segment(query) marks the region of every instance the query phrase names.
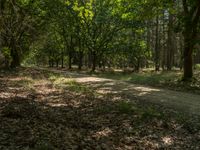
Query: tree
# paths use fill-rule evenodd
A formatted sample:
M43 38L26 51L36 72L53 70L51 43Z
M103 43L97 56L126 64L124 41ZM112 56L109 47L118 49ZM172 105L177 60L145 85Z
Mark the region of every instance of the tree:
M38 3L34 1L29 0L25 1L21 0L17 1L13 0L3 0L2 2L1 0L0 23L1 23L0 30L0 35L1 35L0 39L1 47L8 47L10 50L10 54L12 59L10 66L12 67L16 67L20 65L22 59L24 54L28 51L32 41L36 40L37 27L40 25L39 16L40 11L38 7Z
M191 79L193 76L193 54L195 43L196 45L196 40L198 32L198 28L200 17L200 1L198 0L190 0L192 1L186 0L182 0L183 7L184 11L183 25L184 29L183 33L184 39L184 75L183 79L186 80Z

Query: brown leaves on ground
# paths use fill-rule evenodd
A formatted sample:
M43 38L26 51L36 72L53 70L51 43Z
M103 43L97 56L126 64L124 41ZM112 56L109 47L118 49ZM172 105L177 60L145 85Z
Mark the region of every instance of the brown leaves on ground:
M112 94L99 95L95 93L81 88L69 87L73 85L62 87L55 86L51 79L49 81L49 73L34 69L21 69L14 73L2 72L0 78L0 149L4 150L8 149L31 150L83 150L81 149L90 150L110 150L114 149L119 150L150 149L200 149L200 135L198 123L198 117L191 118L187 120L186 117L177 117L179 112L142 102L134 99L130 102L126 101L126 95ZM84 86L82 85L74 84L73 86Z

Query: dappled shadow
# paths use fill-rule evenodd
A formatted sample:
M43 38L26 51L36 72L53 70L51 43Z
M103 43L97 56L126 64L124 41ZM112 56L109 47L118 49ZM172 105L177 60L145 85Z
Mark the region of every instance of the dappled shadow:
M0 92L0 149L18 149L22 150L29 149L37 150L40 149L49 149L47 150L61 149L65 150L72 149L77 150L85 149L89 150L98 149L106 150L119 149L127 150L132 149L196 149L199 144L199 139L195 129L191 131L184 128L170 116L163 116L159 112L149 109L149 104L145 106L137 97L131 96L132 91L127 91L127 86L123 87L117 86L111 81L104 81L100 80L93 82L87 81L84 84L99 91L102 87L104 91L116 91L121 89L121 92L106 92L96 96L95 91L88 93L71 91L70 88L55 88L49 80L38 80L36 76L33 83L30 79L32 88L27 88L27 79L21 77L16 83L15 78L20 78L17 76L8 77L1 78L2 88ZM24 86L23 90L18 90ZM7 91L7 96L4 95ZM17 93L14 92L18 89Z
M83 76L85 77L74 78L77 82L82 83L88 86L89 87L93 87L98 92L103 94L107 93L118 94L129 95L131 100L131 98L138 98L143 101L148 102L159 104L175 109L175 110L178 109L183 112L193 114L200 115L200 95L198 95L187 93L174 91L165 89L155 88L149 86L145 86L133 84L126 82L115 80L106 79L94 77L86 76L88 77Z
M148 148L152 149L165 148L178 148L186 146L186 149L192 146L192 142L196 142L196 140L190 141L185 142L185 138L191 138L182 136L181 131L172 134L173 128L172 124L168 126L164 123L160 122L155 118L150 121L147 117L142 122L138 112L124 113L119 112L118 108L119 102L115 101L115 102L99 99L83 99L79 97L75 98L79 101L83 100L77 105L70 104L71 100L66 97L64 99L56 100L49 97L49 101L44 102L40 102L40 100L34 99L36 100L19 97L14 97L10 100L7 100L0 104L0 117L1 121L0 126L0 143L1 149L10 149L14 148L23 149L66 149L86 149L90 150L97 149L144 149ZM63 105L64 102L67 105Z

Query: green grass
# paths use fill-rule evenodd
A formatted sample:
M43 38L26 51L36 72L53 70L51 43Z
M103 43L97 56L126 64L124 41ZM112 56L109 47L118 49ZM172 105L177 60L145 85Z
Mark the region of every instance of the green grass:
M33 86L34 82L31 78L25 77L20 80L10 82L12 83L12 86L17 87L22 87L29 90L34 91L35 91Z
M170 82L175 81L181 79L182 73L178 72L179 71L174 71L168 72L162 71L164 72L149 72L131 73L108 73L96 74L97 76L102 77L114 79L119 80L127 81L139 84L145 84L150 85L161 84Z
M137 109L137 108L133 103L125 101L123 101L119 102L119 104L117 106L118 111L123 114L130 114L138 110Z
M69 77L65 77L61 75L57 74L52 74L54 73L50 74L49 75L49 79L53 84L56 88L67 89L74 92L79 93L95 94L95 92L90 88L84 85L77 82Z
M130 114L135 113L139 115L140 115L142 120L150 120L154 118L156 118L163 119L164 114L152 107L144 107L146 108L138 107L136 103L125 101L120 101L117 105L116 109L117 109L119 113L124 114Z
M157 87L166 88L181 91L188 91L196 93L200 93L200 73L197 69L197 71L195 71L194 76L195 80L193 80L190 82L182 82L182 78L183 74L182 71L161 71L159 72L151 71L147 70L149 71L144 71L137 73L131 73L115 72L111 72L95 73L91 74L99 77L112 79L124 81L134 83L134 84L147 85Z

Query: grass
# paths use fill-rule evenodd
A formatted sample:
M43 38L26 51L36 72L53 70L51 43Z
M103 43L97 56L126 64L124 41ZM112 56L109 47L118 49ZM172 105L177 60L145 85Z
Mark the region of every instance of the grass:
M129 114L127 115L136 114L136 113L140 116L141 120L142 120L146 121L151 120L155 118L160 119L164 119L166 116L162 112L158 110L153 107L150 106L146 107L138 107L136 103L125 101L120 101L117 105L117 107L115 109L121 114Z
M21 79L19 81L11 80L6 80L4 73L0 79L4 85L1 89L12 94L14 92L12 88L6 88L17 82L16 87L25 87L24 91L19 91L19 94L26 94L22 97L13 97L7 98L4 103L0 103L0 135L0 149L44 150L59 149L97 149L97 145L101 147L98 149L106 149L104 146L106 145L108 149L127 149L128 146L131 149L185 149L195 149L199 143L195 140L198 135L199 126L198 125L199 120L194 121L193 117L189 117L182 114L182 118L178 118L180 113L148 103L143 103L132 98L131 102L126 95L121 95L119 100L114 99L120 95L108 95L104 94L101 98L93 96L96 91L92 88L81 84L70 78L63 75L50 72L31 70L34 73L27 75L27 71L20 70L20 78L19 74L13 75L9 72L9 79ZM27 93L32 93L27 86L34 86L35 83L39 84L35 88L36 97L34 100L26 98ZM172 137L173 143L167 146L161 139L164 137ZM141 78L151 78L146 76L141 77L137 75ZM124 77L128 78L129 74ZM116 75L116 78L121 77ZM153 78L151 81L155 82ZM47 85L52 84L52 86Z
M181 80L183 75L181 71L163 71L157 72L148 70L146 71L142 71L138 73L133 73L113 72L108 72L94 73L91 75L95 75L99 77L112 79L124 81L129 82L136 84L152 86L157 87L166 88L174 90L183 91L188 91L194 93L200 94L200 71L195 71L194 76L195 80L194 80L190 82L182 82Z
M95 92L91 89L88 87L77 82L69 77L64 77L64 75L57 74L51 73L47 74L49 75L49 80L53 83L54 87L63 89L67 89L77 93L91 93L95 94Z
M176 72L170 71L172 72L160 72L146 71L144 72L134 73L130 73L114 72L110 72L95 74L98 75L100 77L110 78L113 79L127 81L139 84L146 84L148 85L161 84L169 82L173 80L180 79L182 75L181 73L177 71Z
M123 113L126 114L130 114L138 110L137 108L133 103L125 101L122 101L118 103L117 108L118 111L123 114Z

